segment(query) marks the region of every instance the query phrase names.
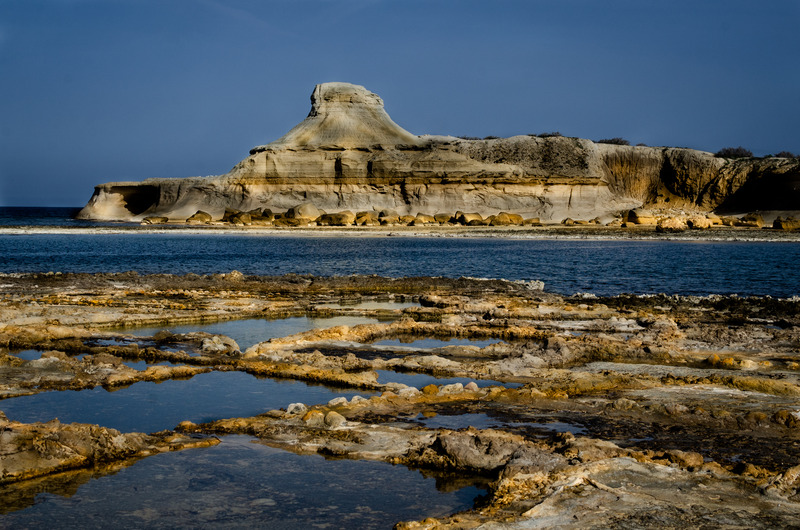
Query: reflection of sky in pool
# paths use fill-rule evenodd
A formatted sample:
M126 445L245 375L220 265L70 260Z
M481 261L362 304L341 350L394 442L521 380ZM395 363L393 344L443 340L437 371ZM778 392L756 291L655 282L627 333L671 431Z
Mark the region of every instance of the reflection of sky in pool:
M397 346L424 349L437 348L447 346L462 346L467 345L472 346L483 347L500 342L502 342L498 339L487 339L479 340L475 339L459 338L453 338L447 339L437 339L429 338L410 341L404 341L400 339L390 339L373 342L372 345L385 346Z
M577 435L587 434L587 430L579 425L556 421L539 422L531 421L511 421L491 416L485 413L467 413L458 415L436 415L428 418L421 414L415 419L429 428L436 428L459 429L471 426L479 429L494 428L502 428L508 426L516 426L533 428L556 432L570 432Z
M368 392L341 391L322 386L308 385L302 382L259 379L243 372L212 372L197 375L187 380L169 380L158 383L142 382L110 392L100 388L78 391L48 392L0 400L0 407L10 419L23 422L48 421L57 417L63 423L77 422L96 424L125 431L152 432L173 428L183 420L199 422L231 417L249 417L272 409L283 408L294 401L312 404L324 403L337 396L369 395Z
M234 320L206 324L198 323L182 325L128 329L120 331L138 336L151 336L162 330L168 330L174 333L188 333L198 331L225 335L235 340L242 351L257 343L265 341L271 338L282 337L319 328L325 328L343 325L353 326L360 324L379 323L378 319L355 316L344 316L328 318L312 318L303 316L276 320L258 319Z
M472 507L475 498L484 492L473 486L447 492L437 490L435 480L403 467L380 462L345 460L326 460L318 456L301 456L251 442L251 437L228 436L216 447L189 450L152 456L118 472L83 484L76 492L61 496L51 493L39 494L33 506L3 516L3 524L15 527L132 527L165 528L185 527L288 528L332 527L343 528L389 528L396 522L444 515Z

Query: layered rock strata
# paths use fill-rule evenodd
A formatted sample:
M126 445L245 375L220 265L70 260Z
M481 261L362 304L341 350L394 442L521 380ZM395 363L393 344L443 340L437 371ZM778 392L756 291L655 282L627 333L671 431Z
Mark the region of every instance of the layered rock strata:
M265 207L279 212L309 201L326 212L394 209L401 215L448 213L462 210L488 216L504 211L544 220L571 218L588 219L644 205L735 211L762 210L795 210L800 202L800 164L795 158L724 159L696 150L599 144L580 138L520 136L503 139L468 140L449 136L415 136L394 123L384 109L381 98L360 86L343 83L318 84L311 96L312 108L307 118L275 142L256 147L228 173L223 176L102 183L78 217L82 219L140 221L150 216L185 221L200 211L220 220L228 209L247 211Z

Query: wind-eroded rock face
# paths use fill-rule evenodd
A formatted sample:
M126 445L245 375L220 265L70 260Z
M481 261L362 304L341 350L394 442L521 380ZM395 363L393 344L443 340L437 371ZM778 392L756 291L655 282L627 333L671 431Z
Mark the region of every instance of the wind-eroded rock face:
M548 220L570 217L586 219L644 205L744 211L757 209L794 210L800 202L800 163L791 159L724 159L696 150L599 144L579 138L518 136L505 139L466 140L448 136L415 136L394 123L385 111L381 98L360 86L343 83L317 84L311 97L312 108L307 118L275 142L256 147L225 176L177 179L149 179L140 183L126 182L100 184L78 218L112 220L140 220L150 215L185 221L200 209L218 220L227 208L245 211L257 208L284 210L309 201L325 211L393 209L402 214L468 211L490 216L504 210Z

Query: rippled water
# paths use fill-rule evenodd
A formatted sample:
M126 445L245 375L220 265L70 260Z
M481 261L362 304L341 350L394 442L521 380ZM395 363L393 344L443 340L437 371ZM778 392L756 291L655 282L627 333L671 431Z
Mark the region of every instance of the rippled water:
M394 277L407 276L485 277L518 280L543 279L548 290L566 294L589 292L600 295L628 293L725 294L788 296L800 295L800 279L795 270L800 260L800 243L778 242L638 241L544 240L488 238L297 236L242 234L184 234L177 232L158 233L0 235L0 272L115 272L133 270L143 273L219 273L237 270L247 274L272 275L303 273L326 276L358 274L375 274Z

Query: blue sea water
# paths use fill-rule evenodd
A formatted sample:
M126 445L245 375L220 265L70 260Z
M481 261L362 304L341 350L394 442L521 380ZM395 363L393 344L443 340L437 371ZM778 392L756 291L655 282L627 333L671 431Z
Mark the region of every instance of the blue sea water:
M374 274L393 277L426 276L502 278L512 280L542 280L547 290L563 294L587 292L599 295L664 293L694 295L721 294L760 295L787 297L800 295L800 243L769 241L638 240L543 239L470 237L370 236L322 235L288 232L272 234L225 231L198 233L176 229L155 231L123 230L110 233L99 230L95 233L60 231L53 233L36 229L22 233L0 233L0 272L119 272L133 270L141 273L212 274L237 270L246 274L275 275L293 273L329 276L359 274ZM63 218L29 215L29 226L68 225L67 209L59 209ZM6 215L2 218L18 224L22 216Z

